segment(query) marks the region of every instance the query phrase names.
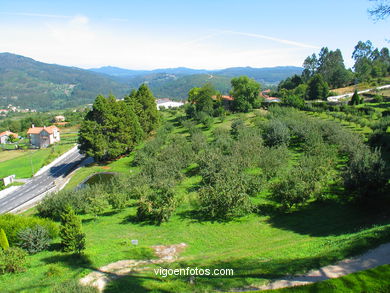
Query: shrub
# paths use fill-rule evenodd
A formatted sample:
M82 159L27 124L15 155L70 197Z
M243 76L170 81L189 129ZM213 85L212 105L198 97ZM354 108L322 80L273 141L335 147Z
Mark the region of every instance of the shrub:
M128 194L127 194L123 192L117 192L110 194L108 197L108 202L112 207L112 208L117 210L121 210L125 208L128 202Z
M207 218L218 219L229 219L229 218L242 215L251 210L251 204L248 192L250 187L245 181L245 177L238 174L231 175L230 177L215 180L212 185L207 185L199 190L200 205L202 214Z
M15 247L10 247L9 249L5 250L0 250L0 273L4 274L5 273L10 273L21 272L25 270L26 259L27 253L23 250L21 248Z
M137 216L138 220L142 221L146 221L148 220L159 225L160 224L169 220L175 209L177 204L174 194L173 190L168 186L154 186L150 188L147 194L140 198L139 203L138 201Z
M57 224L52 221L48 219L43 219L35 217L31 217L9 214L0 215L0 225L4 230L8 238L9 243L11 246L15 245L19 242L18 233L23 230L34 227L34 226L39 225L45 228L49 232L49 237L53 239L58 236L58 228Z
M0 248L4 249L2 250L7 250L9 248L9 244L8 239L4 230L2 229L0 229Z
M234 121L233 122L231 126L231 130L230 132L232 136L236 138L241 130L245 127L244 121L242 119L238 119Z
M79 218L75 214L72 208L67 207L61 216L61 227L60 231L61 243L62 247L65 252L71 252L80 254L85 248L85 235L81 229L81 222Z
M85 198L86 204L84 212L92 215L96 218L99 214L103 213L105 210L109 208L109 204L107 198L108 197L107 193L103 190L102 186L97 185L93 185L89 190L89 195Z
M57 284L52 290L51 292L54 293L98 293L99 291L97 288L90 286L81 285L77 279L73 280L69 280L65 282Z
M266 145L271 147L283 145L288 145L290 138L290 132L287 126L279 120L272 119L269 123L267 127L266 131L264 134L264 138Z
M355 152L350 160L346 171L344 175L344 183L347 190L351 191L357 199L367 199L368 197L378 195L387 183L388 179L385 172L385 162L383 161L379 150L372 151L367 147L361 147Z
M70 206L74 209L76 213L80 213L84 211L87 203L83 197L88 194L88 187L84 187L83 189L75 190L63 190L56 193L53 193L43 199L37 207L38 212L41 217L45 217L50 218L54 220L59 220L61 215L64 211L66 206Z
M36 253L44 250L49 247L49 245L51 241L48 231L43 227L39 225L37 225L34 227L23 230L18 233L18 237L20 240L18 244L18 246L26 250L31 254L35 254Z

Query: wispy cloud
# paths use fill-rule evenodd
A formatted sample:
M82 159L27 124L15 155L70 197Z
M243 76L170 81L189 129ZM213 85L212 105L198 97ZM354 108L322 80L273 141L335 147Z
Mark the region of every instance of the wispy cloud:
M225 34L236 35L244 36L253 38L269 40L280 43L290 45L301 48L319 49L320 47L314 45L288 40L260 34L243 32L234 31L226 30L219 30L215 33L209 34L186 42L182 45L188 45L201 42L202 41L218 36Z
M319 49L320 47L309 44L283 39L278 38L260 34L242 32L225 30L227 31L221 31L221 33L235 34L238 35L251 37L256 38L269 40L274 41L280 43L291 45L298 47L305 48Z
M36 17L55 18L68 19L73 17L71 16L64 15L50 14L30 13L26 12L0 12L1 15L20 16Z

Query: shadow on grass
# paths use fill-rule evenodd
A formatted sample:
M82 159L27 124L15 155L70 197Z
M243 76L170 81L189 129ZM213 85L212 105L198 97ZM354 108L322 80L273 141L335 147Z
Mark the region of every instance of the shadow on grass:
M390 224L390 219L377 210L368 206L360 207L357 205L338 203L334 201L324 201L322 202L316 202L309 205L298 210L287 213L281 213L276 210L268 211L269 219L267 220L269 224L280 229L293 231L300 234L320 237L334 235L339 235L357 232L366 228L370 228L374 225Z
M61 264L63 264L70 268L74 269L83 268L87 269L96 270L92 265L92 263L88 256L83 254L80 255L76 254L59 254L54 256L46 257L41 260L47 264L63 263Z
M150 289L144 285L153 280L157 282L159 281L151 277L132 275L116 279L107 284L106 289L105 287L104 293L116 293L123 292L142 293L150 291ZM164 290L160 288L152 291L155 292L167 293L170 292L176 292L169 290Z

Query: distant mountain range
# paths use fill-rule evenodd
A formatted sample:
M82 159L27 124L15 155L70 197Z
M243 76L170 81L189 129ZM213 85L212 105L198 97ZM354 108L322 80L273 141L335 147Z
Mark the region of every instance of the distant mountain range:
M266 86L276 85L282 80L295 74L301 74L302 67L285 66L265 68L237 67L216 70L194 69L182 67L150 70L132 70L109 66L90 69L92 71L103 75L110 76L119 82L127 84L132 88L137 87L143 83L147 83L156 97L169 97L175 99L186 99L188 91L195 86L200 86L207 82L212 83L216 89L225 94L229 93L230 87L230 81L232 77L246 75L256 80Z
M62 109L92 103L98 94L107 95L111 93L118 97L122 97L132 89L143 83L147 83L157 98L166 97L174 99L185 99L190 89L208 82L212 83L216 89L224 93L228 93L230 89L230 81L232 77L246 75L266 85L275 85L284 79L294 74L302 73L302 68L289 66L283 67L262 68L240 67L217 70L201 70L182 67L150 70L132 70L109 66L87 70L83 69L39 62L26 57L9 53L0 53L0 109L10 104L26 108L41 110Z

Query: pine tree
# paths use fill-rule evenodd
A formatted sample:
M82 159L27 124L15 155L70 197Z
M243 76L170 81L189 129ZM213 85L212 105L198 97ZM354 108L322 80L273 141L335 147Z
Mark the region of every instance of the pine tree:
M0 246L3 250L7 250L9 248L9 244L5 231L2 229L0 229Z
M64 212L61 216L61 223L60 234L62 247L65 252L71 252L80 254L85 248L85 235L81 229L81 221L76 215L71 207L67 207Z
M147 134L154 130L158 126L159 122L159 114L157 108L156 101L152 93L146 84L142 84L136 92L134 91L131 92L130 95L125 98L125 101L131 108L136 114L143 130Z
M106 98L99 95L96 99L92 109L87 115L80 128L79 137L80 151L84 153L98 161L110 160L127 153L132 150L137 143L140 142L144 135L137 116L129 105L122 101L117 101L113 95Z
M355 89L354 93L349 103L351 105L357 105L363 103L363 99L361 99L356 89Z

